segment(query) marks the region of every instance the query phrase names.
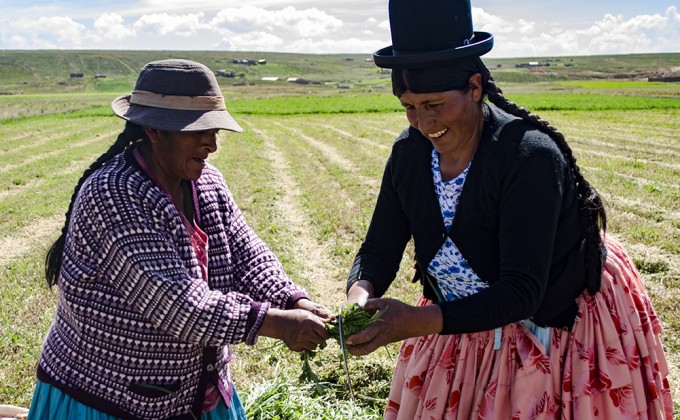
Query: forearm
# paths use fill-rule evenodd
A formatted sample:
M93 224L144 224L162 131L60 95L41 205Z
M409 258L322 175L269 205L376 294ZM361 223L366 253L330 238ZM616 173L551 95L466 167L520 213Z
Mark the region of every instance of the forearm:
M303 309L298 309L284 310L276 308L269 308L261 326L258 332L258 336L264 336L282 340L291 349L295 351L300 351L304 349L311 350L315 349L319 344L329 337L328 332L325 327L323 320L313 313Z
M407 332L408 337L416 337L441 333L443 326L443 315L441 309L438 305L430 305L422 307L417 307L407 321L405 328Z
M283 336L283 329L280 325L283 319L283 310L275 308L269 308L265 317L258 331L258 335L277 339L281 339Z
M373 284L366 280L358 280L357 282L353 283L347 293L347 298L346 300L348 304L356 303L362 306L366 303L368 299L372 298L374 294Z
M427 335L440 333L443 327L443 315L439 305L416 306L409 305L397 300L384 298L385 299L372 299L367 305L368 310L378 306L381 309L386 309L382 317L384 321L390 324L389 330L393 330L394 339L389 341L396 341L414 337L418 337Z

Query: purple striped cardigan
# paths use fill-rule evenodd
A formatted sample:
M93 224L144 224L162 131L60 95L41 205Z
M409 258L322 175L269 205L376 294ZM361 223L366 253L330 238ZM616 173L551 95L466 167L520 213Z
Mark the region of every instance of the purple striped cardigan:
M201 279L201 269L181 217L167 195L156 186L138 165L129 149L109 161L84 183L76 200L70 221L59 281L59 294L55 319L45 340L38 366L38 378L57 387L78 400L105 412L123 418L199 418L207 381L217 383L222 396L229 402L233 389L228 365L231 355L228 344L240 343L253 344L269 306L288 309L307 294L290 280L276 257L246 223L219 171L209 164L193 186L198 209L196 219L209 238L208 284Z

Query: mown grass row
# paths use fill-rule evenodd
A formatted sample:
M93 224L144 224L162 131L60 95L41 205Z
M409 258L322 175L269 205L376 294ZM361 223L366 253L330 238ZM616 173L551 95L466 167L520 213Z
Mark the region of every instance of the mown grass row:
M3 237L10 236L13 230L28 225L36 219L48 217L60 212L64 214L75 185L83 172L115 139L115 133L110 132L117 122L108 119L100 119L96 122L92 122L92 128L87 128L87 120L85 126L74 126L71 133L65 133L61 139L41 145L41 150L31 150L23 149L21 154L25 153L24 162L9 159L6 166L4 155L0 169L0 197L5 197L0 203L0 233Z
M675 110L658 111L612 112L604 113L610 125L599 122L587 124L593 112L583 116L576 113L546 113L545 118L553 122L566 136L577 153L577 163L583 167L590 180L602 193L610 208L610 226L613 231L622 234L628 241L658 247L671 255L678 255L680 251L680 165L678 158L680 154L680 138L677 129L680 113ZM645 121L650 121L643 133L639 132ZM632 135L625 129L630 126ZM615 130L610 129L612 125L616 126Z
M0 345L0 404L9 404L28 406L35 382L35 371L41 345L53 316L57 296L45 288L42 247L29 254L24 255L1 268L0 275L2 282L0 286Z
M110 142L118 133L117 129L104 131L105 126L111 126L107 121L93 120L85 121L78 128L74 127L71 135L53 138L44 144L40 142L34 147L25 147L3 157L3 162L0 168L0 173L7 173L9 168L23 166L19 176L15 176L14 184L21 184L25 180L37 176L49 167L44 162L50 161L53 167L62 167L67 164L85 148L92 146L102 146L90 140L94 137L105 144ZM6 188L5 180L0 180L0 188Z
M34 116L50 115L67 113L81 109L85 107L102 107L108 105L113 98L111 95L79 93L77 94L49 95L9 95L0 97L0 120L26 118ZM31 106L26 106L28 102Z
M340 292L331 297L319 295L318 283L330 280L342 290L349 267L363 235L363 230L377 191L367 192L365 185L356 182L357 177L362 177L361 170L355 171L340 167L327 156L328 150L318 148L323 138L310 131L305 136L315 136L312 142L294 134L299 124L289 118L277 121L248 117L246 126L259 127L260 139L253 139L248 131L241 136L228 136L215 163L228 177L242 184L264 174L259 184L245 187L244 196L241 205L248 218L252 217L254 229L263 228L261 234L286 266L289 275L309 289L315 298L324 297L331 309L336 309L344 299ZM292 241L283 240L289 232L285 215L276 214L276 206L272 203L282 193L271 188L278 174L266 163L273 147L285 158L289 172L284 175L292 177L299 192L297 205L309 222L308 239L315 242L333 269L323 274L333 278L327 279L310 278L304 256L297 254ZM349 363L355 376L355 389L369 412L377 412L376 404L382 406L388 387L392 360L381 353L363 360L354 359ZM323 365L317 373L330 384L340 384L334 390L341 399L348 399L345 376L339 363L337 347L330 346L316 357ZM240 353L242 363L235 363L236 377L250 378L254 368L263 377L262 360L270 367L282 359L281 355L274 356L269 351L264 359L261 353L244 348ZM257 159L257 164L234 165L230 159L238 157L238 162L244 162L242 153L246 148L247 154ZM300 372L297 358L293 358L289 376L294 379ZM364 153L354 163L365 160L368 155ZM397 347L392 345L389 351L396 355ZM268 141L266 145L259 140L265 136ZM334 148L331 141L325 145ZM251 174L244 177L244 170Z

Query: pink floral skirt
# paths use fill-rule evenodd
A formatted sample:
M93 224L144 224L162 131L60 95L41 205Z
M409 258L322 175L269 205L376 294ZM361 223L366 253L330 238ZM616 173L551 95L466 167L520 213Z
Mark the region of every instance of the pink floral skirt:
M552 328L549 354L537 338L521 323L503 326L500 350L494 350L494 331L453 335L431 335L409 339L402 342L384 419L588 419L673 419L673 404L667 379L668 369L659 337L661 325L653 309L637 270L628 256L619 244L608 238L606 242L608 253L603 272L601 291L592 297L586 290L577 300L579 307L578 318L571 332ZM419 305L430 305L430 301L421 298Z

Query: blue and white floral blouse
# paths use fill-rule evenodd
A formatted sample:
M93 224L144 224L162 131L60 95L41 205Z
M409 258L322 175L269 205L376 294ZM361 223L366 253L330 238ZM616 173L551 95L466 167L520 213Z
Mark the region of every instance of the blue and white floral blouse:
M443 299L449 301L473 294L489 285L481 280L468 264L449 236L446 241L428 266L428 273L437 280L437 284L442 294ZM433 147L432 154L432 171L435 188L446 230L450 230L459 200L470 167L470 163L462 173L455 178L448 181L443 181L440 168L439 154Z
M450 301L474 294L488 286L488 284L482 281L472 269L448 235L446 241L442 246L428 266L428 272L435 280L444 300ZM464 171L455 178L448 181L443 181L440 168L439 154L433 147L431 168L436 192L446 230L450 231L456 210L471 163L468 164ZM529 320L523 320L523 325L541 341L549 355L551 333L549 328L539 327ZM495 339L494 348L500 349L502 327L495 329Z

